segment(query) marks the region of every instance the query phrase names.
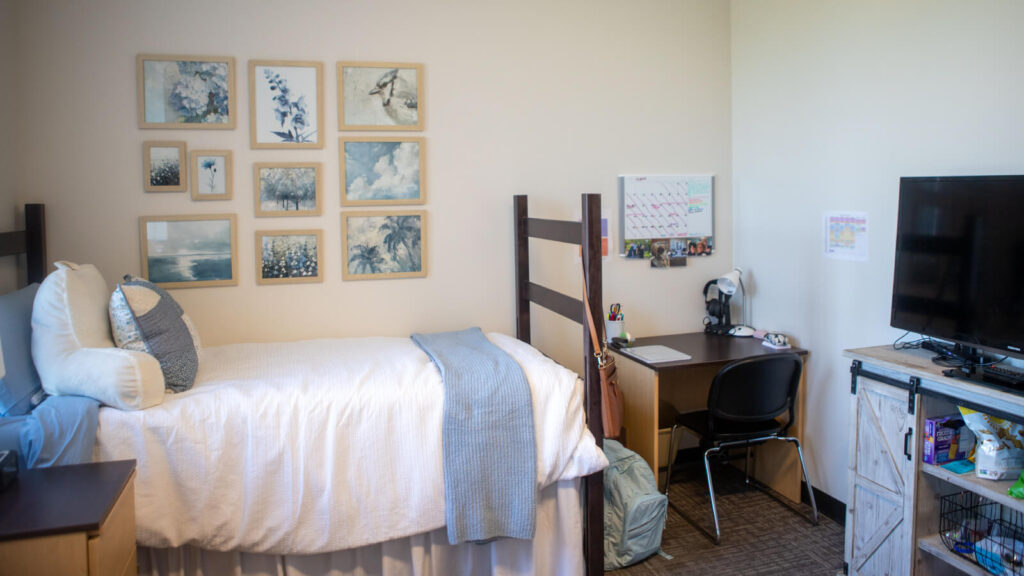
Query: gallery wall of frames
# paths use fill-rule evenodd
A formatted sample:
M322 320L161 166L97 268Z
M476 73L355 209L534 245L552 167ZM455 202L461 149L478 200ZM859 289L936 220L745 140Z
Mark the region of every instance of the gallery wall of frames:
M323 282L325 263L341 262L343 280L414 278L427 276L427 212L414 207L426 204L426 143L424 137L406 134L424 131L424 67L419 63L337 61L337 87L324 91L324 62L283 60L248 60L249 149L270 149L279 157L242 166L235 164L233 150L224 148L191 149L187 137L144 140L142 144L143 193L181 193L182 210L176 214L141 216L139 223L142 276L166 288L239 285L237 213L190 214L189 203L233 200L236 170L251 170L252 189L238 192L251 195L255 220L275 218L295 219L287 229L255 229L256 284L260 285ZM236 130L239 123L235 57L143 54L136 56L139 130ZM341 246L324 246L322 229L302 223L323 215L326 194L340 194ZM338 113L338 163L323 163L320 156L309 157L310 150L322 150L328 136L324 124L325 91L332 93ZM324 170L337 170L340 190L323 190Z

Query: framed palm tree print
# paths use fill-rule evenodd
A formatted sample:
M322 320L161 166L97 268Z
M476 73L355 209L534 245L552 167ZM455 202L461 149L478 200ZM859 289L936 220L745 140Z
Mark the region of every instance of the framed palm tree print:
M427 277L427 260L425 247L427 230L426 211L355 211L342 213L343 280L357 280L387 278L404 278Z

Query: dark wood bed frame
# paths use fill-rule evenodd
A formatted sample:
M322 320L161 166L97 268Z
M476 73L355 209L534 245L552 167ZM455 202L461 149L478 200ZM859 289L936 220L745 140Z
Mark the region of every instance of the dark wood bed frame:
M594 350L586 320L583 300L566 295L530 281L529 252L529 238L537 238L580 246L586 284L593 318L602 318L601 210L599 194L584 194L582 198L582 220L578 222L529 218L526 195L519 195L514 198L516 309L516 337L529 344L531 339L530 302L538 304L581 325L583 339L585 406L588 426L600 447L603 443L600 380ZM26 255L27 283L41 282L46 274L45 208L43 204L25 204L25 230L0 233L0 257ZM587 576L603 575L603 474L599 472L584 478L584 550Z
M0 233L0 257L13 256L26 254L27 283L42 282L45 275L46 265L45 218L45 208L43 204L25 204L25 226L24 230Z
M529 250L529 237L580 245L591 315L598 323L603 316L602 293L602 279L601 198L599 194L583 194L582 199L582 220L578 222L529 218L526 195L514 196L516 311L516 337L529 344L531 340L530 302L537 304L581 325L583 338L585 406L588 425L599 446L603 445L603 426L601 416L601 400L600 379L594 349L601 344L592 342L585 315L585 305L581 299L571 297L530 281ZM587 576L596 576L604 573L603 552L604 520L603 493L603 473L599 472L584 478L584 550Z

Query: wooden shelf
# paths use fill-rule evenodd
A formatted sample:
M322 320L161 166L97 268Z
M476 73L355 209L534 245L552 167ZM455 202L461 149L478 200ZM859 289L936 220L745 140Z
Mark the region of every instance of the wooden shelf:
M917 543L919 549L928 553L945 563L971 576L991 576L990 572L979 565L963 557L948 550L943 543L939 534L933 535L919 539Z
M1013 485L1016 480L990 480L977 478L973 471L966 474L956 474L942 467L921 463L921 471L927 474L1001 504L1019 512L1024 512L1024 500L1020 500L1008 495L1007 490Z

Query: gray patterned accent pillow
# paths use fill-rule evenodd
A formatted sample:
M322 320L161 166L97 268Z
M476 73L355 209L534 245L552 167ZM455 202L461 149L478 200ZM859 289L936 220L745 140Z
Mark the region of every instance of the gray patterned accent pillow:
M115 343L121 348L146 352L157 358L165 379L165 387L175 392L182 392L192 387L198 369L200 345L192 323L177 302L165 291L147 280L126 275L123 282L116 287L110 301L109 314Z

